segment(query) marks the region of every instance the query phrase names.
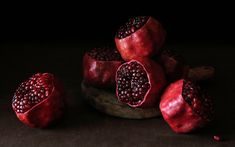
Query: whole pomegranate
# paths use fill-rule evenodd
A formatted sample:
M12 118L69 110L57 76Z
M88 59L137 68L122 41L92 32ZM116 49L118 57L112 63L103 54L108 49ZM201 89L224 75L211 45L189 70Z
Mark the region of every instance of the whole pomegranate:
M139 59L134 59L128 62L124 63L118 68L116 76L116 94L118 98L118 100L122 102L127 104L132 107L151 107L156 106L157 102L159 102L160 96L160 94L166 84L165 76L163 71L160 65L153 61L149 59L145 58L137 58Z
M207 93L194 83L188 80L182 79L179 80L169 85L165 90L161 98L160 105L160 109L162 113L162 116L172 129L174 131L177 133L187 133L192 131L203 126L213 119L213 107L211 98L209 97Z
M29 127L44 128L48 126L53 122L56 120L61 118L64 112L65 105L64 92L60 84L56 78L55 77L55 76L49 73L37 73L31 77L27 80L20 84L15 93L12 102L12 107L15 113L19 119L21 121Z
M159 57L156 57L158 62L161 64L165 72L166 76L168 80L169 81L173 81L178 80L182 78L187 78L189 70L189 66L186 63L183 57L169 50L163 50L160 55Z
M115 87L115 76L117 68L124 62L119 53L116 49L106 48L95 48L85 53L83 60L83 72L84 82L89 85L91 85L97 87L105 88L106 87Z
M139 16L134 18L130 18L128 22L127 21L125 25L121 26L116 35L115 38L116 45L122 57L125 61L130 61L130 60L135 58L136 57L150 57L155 55L159 53L162 46L165 40L166 33L161 24L151 16Z

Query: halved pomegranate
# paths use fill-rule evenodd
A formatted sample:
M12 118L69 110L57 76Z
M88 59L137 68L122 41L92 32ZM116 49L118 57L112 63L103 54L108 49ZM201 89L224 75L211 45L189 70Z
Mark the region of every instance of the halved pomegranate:
M187 78L189 70L189 66L186 63L183 57L169 50L163 50L160 56L158 57L157 58L158 61L162 66L165 72L166 76L168 80L169 81L173 81L178 80L182 78Z
M86 84L94 86L103 88L106 87L115 87L115 76L117 68L124 62L119 53L116 49L106 48L95 48L85 53L83 60L83 73L84 81Z
M55 77L55 76L49 73L37 73L31 77L27 80L20 84L15 93L12 102L12 107L20 121L22 121L22 122L30 127L44 128L48 126L53 122L58 119L61 118L64 111L65 106L64 91L61 86L61 85Z
M125 25L121 26L116 35L115 38L116 45L122 57L125 61L130 61L130 60L135 58L136 57L150 57L155 55L158 54L165 40L166 33L161 24L156 20L152 17L148 16L139 16L134 18L130 18L128 22L127 21Z
M122 102L127 104L132 107L151 107L156 106L157 102L159 102L160 97L159 97L161 92L166 84L165 76L163 71L160 65L153 61L149 59L145 58L138 58L140 59L135 59L125 63L120 66L117 71L116 78L116 94L118 98L118 100Z
M160 109L165 120L169 125L172 129L174 131L178 133L187 133L192 131L203 126L212 120L214 111L213 112L213 108L212 101L209 95L198 86L194 83L188 80L181 79L169 85L164 92L161 98L160 105Z

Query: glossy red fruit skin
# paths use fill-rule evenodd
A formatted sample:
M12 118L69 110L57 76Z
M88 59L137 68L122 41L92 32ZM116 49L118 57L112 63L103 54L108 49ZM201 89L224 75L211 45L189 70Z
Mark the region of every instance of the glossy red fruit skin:
M116 46L120 53L122 57L125 61L129 61L137 57L150 57L155 55L159 53L162 46L164 44L166 33L161 24L156 20L152 17L151 17L147 20L146 24L139 29L137 31L126 37L121 39L115 37L115 40Z
M164 119L167 122L174 132L179 133L188 133L192 131L203 126L208 122L194 112L187 102L186 103L181 94L182 92L183 83L183 79L181 79L169 85L165 90L162 96L161 95L160 108L161 112Z
M115 79L116 71L118 68L123 62L124 61L101 61L96 60L91 57L86 53L85 54L83 58L83 76L85 84L91 85L97 87L104 88L111 87L115 87Z
M150 83L150 87L145 96L142 102L136 105L133 105L129 103L126 104L130 106L130 107L137 108L148 108L155 107L160 100L160 95L162 91L166 85L167 82L165 77L164 72L162 68L159 64L155 62L150 59L146 58L136 58L123 64L127 64L131 62L136 61L141 64L146 72ZM118 96L118 90L116 85L116 94L119 101L121 101ZM117 80L117 74L116 76L116 82ZM120 65L119 69L121 67Z
M27 111L23 113L19 113L15 112L19 120L25 124L26 125L32 128L45 128L47 127L54 122L62 117L65 111L66 103L65 96L65 92L62 86L58 80L52 75L50 75L54 77L53 84L53 88L51 94L45 99L31 108ZM43 74L47 74L49 73L45 73Z

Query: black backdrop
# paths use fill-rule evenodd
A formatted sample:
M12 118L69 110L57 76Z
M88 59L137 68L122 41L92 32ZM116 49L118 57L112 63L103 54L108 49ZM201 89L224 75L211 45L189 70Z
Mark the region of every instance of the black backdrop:
M233 20L234 18L232 5L217 2L217 4L211 3L206 4L205 3L194 3L190 4L182 3L177 5L173 3L169 3L168 5L163 5L155 3L146 3L142 6L134 7L136 9L132 9L131 5L123 6L113 6L117 4L109 6L104 5L101 7L91 3L94 6L84 6L80 4L65 6L47 6L47 8L43 7L28 6L26 9L21 7L8 9L1 14L1 39L14 40L29 39L52 40L63 39L70 40L83 39L87 40L91 39L99 39L112 40L118 27L126 21L130 17L138 15L151 15L162 22L168 33L168 41L207 41L209 40L214 41L232 41L234 38L234 25Z

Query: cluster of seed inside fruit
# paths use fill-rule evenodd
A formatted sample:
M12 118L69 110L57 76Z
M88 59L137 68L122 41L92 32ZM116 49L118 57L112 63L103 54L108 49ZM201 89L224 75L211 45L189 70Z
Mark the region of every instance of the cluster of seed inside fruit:
M120 27L116 35L119 39L125 38L125 37L130 35L131 34L135 32L145 24L149 18L149 16L137 16L139 17L130 18L126 24Z
M122 65L119 69L117 73L117 93L119 98L121 102L127 103L133 105L139 104L144 98L144 97L146 93L150 87L149 81L145 71L142 65L135 61L131 61L133 62L126 63Z
M119 54L118 50L109 48L108 47L106 48L95 48L89 51L88 50L88 55L97 60L104 61L118 61L122 60L120 53Z
M213 108L213 106L211 98L206 92L194 83L190 81L186 80L184 80L183 87L182 95L185 101L191 106L192 110L200 116L205 120L209 121L212 119L214 111Z
M23 113L25 112L35 105L48 97L52 90L52 80L50 75L38 73L38 74L33 75L30 79L22 83L21 84L18 88L15 93L12 101L13 109L18 113Z

